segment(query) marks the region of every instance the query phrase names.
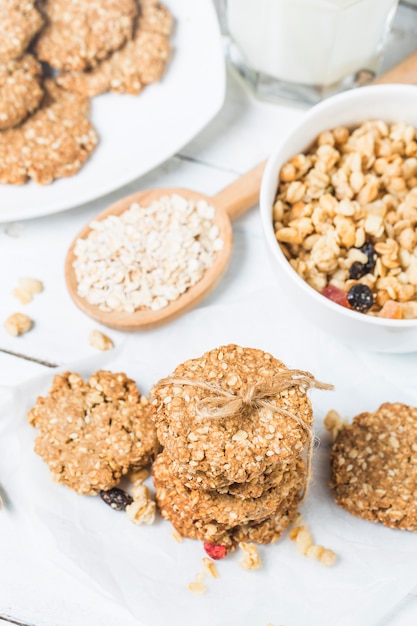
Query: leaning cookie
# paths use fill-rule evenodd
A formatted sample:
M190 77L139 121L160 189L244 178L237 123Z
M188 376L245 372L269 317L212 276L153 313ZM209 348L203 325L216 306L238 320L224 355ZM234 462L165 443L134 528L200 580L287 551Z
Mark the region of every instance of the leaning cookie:
M52 79L47 79L44 83L45 95L40 108L30 117L16 128L8 129L0 133L0 183L23 184L30 178L39 184L49 184L55 179L74 175L78 172L97 144L97 135L88 118L89 104L87 99L59 88Z
M172 26L172 17L169 11L160 3L153 0L148 0L140 3L140 14L132 41L128 41L123 48L115 52L108 58L89 71L63 73L57 78L57 82L64 88L88 97L92 97L108 91L119 93L137 94L147 85L160 79L171 54L171 48L168 39Z
M163 452L157 458L153 466L152 471L156 492L156 500L163 517L169 520L182 536L215 542L224 540L224 536L236 531L237 526L258 524L272 517L276 517L281 506L286 507L299 493L303 486L305 479L305 466L301 460L294 462L285 473L279 486L267 490L258 498L248 498L243 500L228 494L220 494L215 491L206 492L187 489L170 471L169 457Z
M132 37L135 20L138 10L135 0L44 0L42 7L47 24L38 37L35 48L38 58L50 64L53 68L61 70L81 70L93 67L123 45L127 41Z
M54 480L65 485L80 494L95 495L101 490L107 491L116 485L130 469L137 470L147 465L153 458L158 448L155 430L149 417L147 400L139 392L134 382L121 373L116 374L100 370L86 382L77 374L67 372L54 378L53 385L47 397L40 397L28 415L29 423L40 430L35 442L35 450L48 464Z
M417 409L398 403L384 403L373 413L363 413L355 417L352 424L341 429L337 436L331 452L331 462L332 474L330 486L336 503L350 513L363 519L381 523L392 528L417 531L417 501L416 496L417 474Z
M15 126L21 122L30 114L37 109L44 93L41 84L41 66L32 55L28 54L17 60L12 60L5 63L0 63L0 131Z
M7 61L18 58L23 55L36 33L40 30L44 23L41 14L37 9L33 0L1 0L0 5L0 63L4 63Z

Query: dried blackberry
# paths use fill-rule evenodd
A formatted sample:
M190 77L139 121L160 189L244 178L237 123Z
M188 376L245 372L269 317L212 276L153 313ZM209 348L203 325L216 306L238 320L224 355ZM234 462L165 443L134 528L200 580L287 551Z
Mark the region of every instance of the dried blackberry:
M361 284L357 284L352 286L349 290L347 294L347 299L352 309L361 312L365 313L372 307L373 303L373 295L371 289L366 285Z
M104 502L116 511L120 511L125 510L127 506L133 502L133 498L127 493L119 488L115 487L107 491L100 491L100 496Z
M364 266L366 270L365 273L370 273L374 269L376 262L377 258L377 254L375 250L374 246L371 242L367 242L358 249L367 256L368 260Z
M349 269L349 278L355 280L356 280L368 273L367 266L367 264L364 264L358 261L354 261L356 262L353 262Z

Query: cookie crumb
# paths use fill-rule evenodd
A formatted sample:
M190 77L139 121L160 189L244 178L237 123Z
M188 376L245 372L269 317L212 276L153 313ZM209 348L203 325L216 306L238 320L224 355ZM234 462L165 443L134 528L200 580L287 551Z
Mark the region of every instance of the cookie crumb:
M8 317L4 323L4 328L10 335L14 336L18 336L23 334L27 332L32 328L33 324L32 320L26 315L21 313L14 313Z
M318 561L324 565L331 566L335 564L336 560L336 554L331 550L323 547L323 546L314 544L312 536L306 525L299 526L295 526L290 530L289 535L290 539L295 541L297 548L301 554ZM301 515L297 518L301 521Z
M145 524L149 525L154 523L156 506L155 502L151 499L149 491L146 486L139 482L134 487L132 491L133 498L133 502L126 507L126 513L129 520L133 523L138 525Z
M239 547L243 550L244 554L239 564L242 569L249 570L258 569L262 566L262 562L256 545L244 542L240 542Z
M217 568L215 564L211 559L207 557L202 557L202 562L204 569L210 576L214 578L218 578L219 574Z
M89 342L90 346L102 351L106 351L112 349L113 349L114 345L112 341L108 336L97 330L92 330L89 337Z

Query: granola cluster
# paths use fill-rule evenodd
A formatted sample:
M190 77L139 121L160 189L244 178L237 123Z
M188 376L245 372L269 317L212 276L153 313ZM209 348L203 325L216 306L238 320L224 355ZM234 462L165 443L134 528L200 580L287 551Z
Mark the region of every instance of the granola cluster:
M351 425L346 425L338 432L331 453L331 462L332 474L330 486L336 503L353 515L363 519L381 523L389 527L417 531L417 506L416 502L417 468L417 409L400 403L384 403L373 413L363 413L355 417Z
M312 147L305 153L296 155L282 167L273 217L276 238L291 265L302 278L316 290L346 306L369 314L399 319L417 318L417 134L415 127L399 123L389 124L380 120L365 122L353 130L341 127L321 133ZM345 299L334 296L334 289L346 295Z
M311 404L306 394L308 384L295 378L282 389L282 384L292 373L284 364L263 351L231 345L226 345L179 365L171 376L155 385L150 395L151 414L156 426L159 440L165 448L153 465L156 499L162 515L171 522L180 535L222 545L232 550L239 542L269 543L276 541L294 516L308 479L308 472L302 457L313 420ZM266 404L249 403L228 413L227 403L243 397L253 387L271 389ZM218 413L206 414L201 406L213 401L219 407Z
M124 374L98 371L86 382L77 374L68 372L55 377L49 395L45 397L39 397L35 405L28 414L29 423L40 430L35 442L35 451L48 463L54 480L67 486L79 493L92 495L112 489L130 469L139 469L145 466L152 460L158 449L155 430L149 416L147 399L140 394L134 382Z

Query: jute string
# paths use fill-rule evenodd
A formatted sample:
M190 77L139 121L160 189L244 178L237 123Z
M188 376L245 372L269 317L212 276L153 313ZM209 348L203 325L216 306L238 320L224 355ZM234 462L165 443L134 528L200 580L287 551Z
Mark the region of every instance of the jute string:
M333 385L317 381L310 373L300 370L286 370L272 383L255 383L244 388L235 393L222 387L217 383L209 383L180 376L170 376L160 381L162 385L171 385L188 386L208 392L215 395L197 400L196 409L197 416L203 419L213 419L218 420L242 417L247 411L265 408L293 420L303 429L307 436L306 453L306 484L302 496L302 500L306 495L311 476L312 456L314 444L314 439L312 428L304 418L272 403L271 400L284 391L297 386L307 389L314 388L325 390L333 389Z

